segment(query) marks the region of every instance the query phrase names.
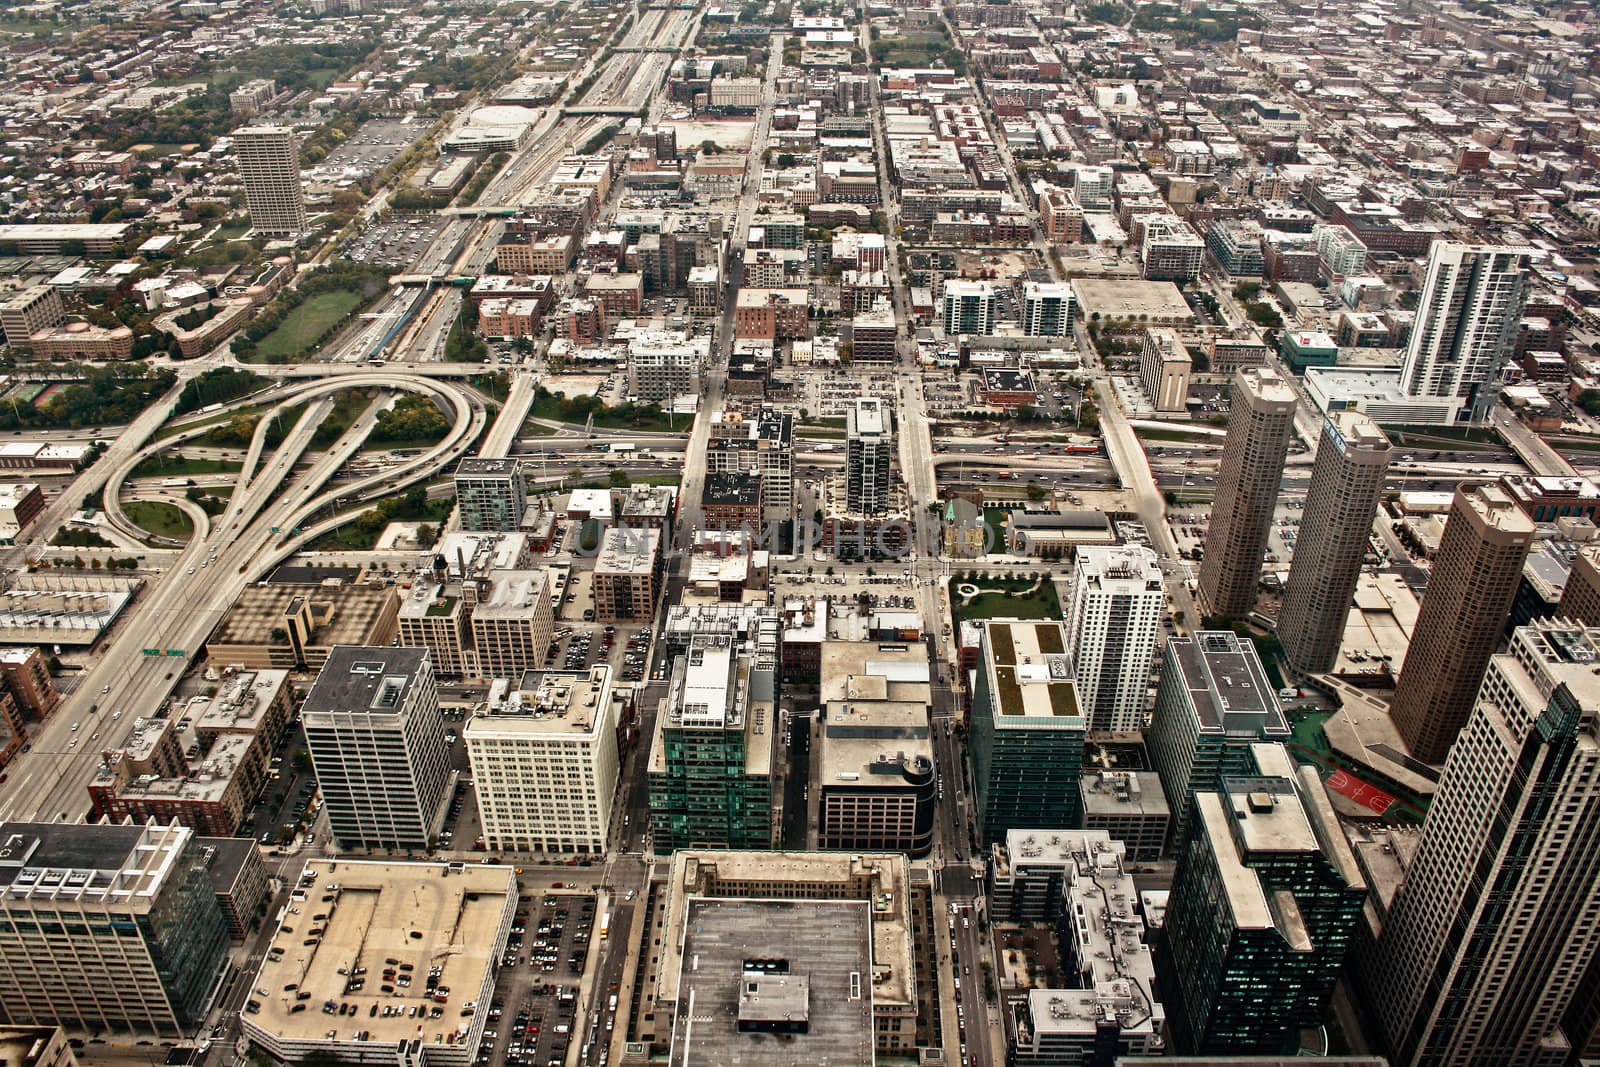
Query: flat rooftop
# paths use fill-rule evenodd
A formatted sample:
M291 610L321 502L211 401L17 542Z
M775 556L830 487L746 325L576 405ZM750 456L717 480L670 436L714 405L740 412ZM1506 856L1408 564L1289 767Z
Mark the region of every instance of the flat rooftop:
M857 1067L874 1062L871 908L867 901L837 900L821 901L698 899L689 903L672 1044L672 1062L705 1067ZM804 1001L805 1033L739 1032L742 993L752 985L759 992L775 983L771 976L745 977L746 961L768 968L781 968L804 983L790 982L782 997L790 1014Z
M1264 737L1289 735L1289 728L1253 644L1229 631L1199 631L1191 638L1174 637L1168 643L1169 653L1178 665L1181 682L1187 689L1202 732Z
M1178 288L1172 282L1114 278L1100 279L1078 278L1071 281L1072 289L1086 317L1099 313L1101 318L1130 319L1147 316L1147 321L1155 323L1190 322L1194 316Z
M286 911L256 978L251 1000L260 1010L246 1015L247 1023L272 1033L282 1042L323 1040L335 1029L334 1041L352 1041L359 1030L369 1032L368 1042L390 1044L419 1037L424 1044L459 1045L478 1014L486 1017L494 964L504 942L516 901L515 873L512 867L496 865L392 862L311 859L304 872L315 876L295 911ZM336 1014L340 1004L354 1006L354 1014ZM423 1018L435 1006L443 1010L438 1018ZM432 992L428 983L433 967L438 969ZM477 1003L464 1017L464 1004ZM402 1009L386 1016L384 1008Z
M995 724L1002 728L1031 728L1054 719L1060 728L1069 728L1069 719L1082 729L1083 720L1077 695L1072 659L1066 652L1065 628L1056 622L989 622L986 627L986 663L998 713Z
M652 573L659 551L660 531L652 529L613 528L605 530L594 568L596 574L618 574L639 575Z
M513 458L465 457L459 462L455 472L456 476L487 477L510 477L520 468L520 460Z
M870 786L877 783L904 784L904 776L899 758L920 762L931 770L934 757L927 704L919 702L831 702L813 754L818 785Z
M498 678L491 682L484 711L472 716L462 730L466 739L573 735L587 736L595 733L597 725L611 721L607 713L611 700L610 667L598 664L585 671L527 671L514 689L510 679Z
M287 644L287 638L273 638L273 632L281 630L284 613L294 598L303 597L317 607L327 607L314 613L318 619L327 619L313 632L313 642L319 646L354 644L366 639L396 594L394 588L368 585L295 583L284 582L246 586L207 643L211 645L247 644Z
M304 715L337 713L391 715L398 714L406 705L408 693L428 659L428 650L424 648L393 646L378 647L341 645L331 650L327 661L301 707Z

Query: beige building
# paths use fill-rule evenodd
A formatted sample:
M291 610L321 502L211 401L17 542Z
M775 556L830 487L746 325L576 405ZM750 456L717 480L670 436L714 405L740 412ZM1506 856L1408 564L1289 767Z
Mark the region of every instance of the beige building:
M1556 612L1556 616L1573 619L1591 627L1600 626L1600 543L1582 547L1574 560Z
M1302 672L1317 673L1330 671L1337 660L1362 561L1368 550L1373 524L1391 456L1391 442L1368 416L1354 411L1338 411L1327 416L1321 434L1279 618L1278 634L1290 662Z
M231 137L253 229L259 234L278 237L295 237L307 229L304 194L300 176L298 145L294 129L284 126L253 126L236 129Z
M1473 708L1484 673L1499 642L1534 538L1535 525L1500 486L1491 484L1457 488L1391 705L1391 717L1414 758L1433 764L1442 763Z
M493 572L488 595L473 608L470 625L476 661L476 673L484 677L517 679L525 672L540 667L551 642L554 616L547 571L542 570Z
M0 1061L11 1067L77 1067L77 1062L63 1030L55 1026L0 1026Z
M278 668L314 672L320 670L333 646L343 644L386 646L396 638L398 599L394 586L334 584L262 583L245 587L205 647L211 661L223 666L235 664L254 669Z
M604 532L593 574L593 591L596 619L605 621L625 619L652 619L655 609L657 579L661 561L661 531L611 528Z
M1152 327L1145 330L1140 368L1141 385L1158 413L1183 413L1187 411L1187 393L1193 369L1192 357L1176 333L1169 328Z
M28 346L33 335L50 329L61 323L65 316L65 306L59 291L49 285L35 285L14 292L0 302L0 329L4 330L5 343L19 347Z
M134 339L132 330L125 326L106 328L79 321L37 332L28 339L28 345L36 359L74 360L118 360L130 358Z
M1234 375L1229 422L1198 582L1201 601L1208 613L1242 619L1254 609L1268 535L1276 505L1297 401L1291 387L1274 370L1248 367Z
M597 855L606 851L619 773L616 731L618 714L609 667L599 664L584 672L529 671L515 680L497 678L490 686L486 709L470 719L462 732L473 773L484 841L490 850L531 851Z

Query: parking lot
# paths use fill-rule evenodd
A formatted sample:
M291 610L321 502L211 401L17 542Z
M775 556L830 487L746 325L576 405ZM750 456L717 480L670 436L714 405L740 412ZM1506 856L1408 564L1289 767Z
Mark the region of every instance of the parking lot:
M554 640L544 662L544 669L552 670L580 671L599 663L609 663L620 682L636 682L642 680L649 656L650 628L619 627L613 624L586 624L560 625L554 632Z
M375 118L364 123L344 142L327 155L313 170L327 170L346 180L365 180L393 162L413 140L427 131L424 124L397 119Z
M398 215L393 221L373 225L349 245L345 254L348 259L401 269L408 268L415 263L448 223L448 216L431 214Z
M490 1010L490 1021L475 1061L478 1067L558 1067L565 1062L571 1042L583 1029L576 1017L577 993L594 931L596 900L592 894L572 892L562 882L539 895L529 895L518 907Z

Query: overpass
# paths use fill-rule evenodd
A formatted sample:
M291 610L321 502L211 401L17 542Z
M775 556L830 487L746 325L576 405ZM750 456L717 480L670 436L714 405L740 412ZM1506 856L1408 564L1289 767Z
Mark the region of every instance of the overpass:
M562 107L561 115L565 117L605 116L627 118L636 117L639 111L639 105L582 105ZM642 49L637 51L672 53L675 49Z

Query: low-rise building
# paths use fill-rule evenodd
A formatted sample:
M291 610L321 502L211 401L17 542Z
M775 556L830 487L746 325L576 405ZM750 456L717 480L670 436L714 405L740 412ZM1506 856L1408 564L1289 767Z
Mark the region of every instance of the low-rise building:
M611 528L604 531L593 573L594 612L596 620L651 619L655 612L658 581L662 564L660 531Z
M1107 771L1084 775L1080 783L1085 828L1104 831L1113 839L1124 843L1128 860L1135 862L1154 862L1161 858L1169 832L1171 815L1159 774L1153 771L1137 770L1133 771Z
M207 656L214 663L257 669L275 668L315 672L321 669L334 645L389 645L397 635L398 598L395 587L337 582L316 584L266 582L245 587L206 644Z
M46 505L44 493L38 483L26 482L0 483L0 543L13 544L20 534L44 509Z

